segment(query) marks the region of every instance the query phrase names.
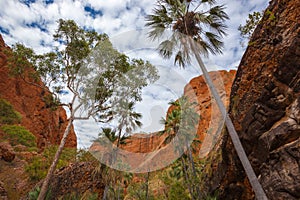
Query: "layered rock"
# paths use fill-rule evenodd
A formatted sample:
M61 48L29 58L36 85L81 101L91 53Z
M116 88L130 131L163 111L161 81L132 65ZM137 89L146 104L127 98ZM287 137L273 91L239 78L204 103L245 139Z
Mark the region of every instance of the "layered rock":
M230 100L230 113L232 120L250 161L269 199L300 199L300 193L300 92L300 15L299 11L300 1L296 0L272 0L261 22L256 29L240 64L232 89ZM225 134L218 150L222 151L222 158L213 162L217 162L215 171L210 179L211 183L209 189L213 191L218 189L221 199L254 199L254 194L242 167L229 137Z
M15 110L19 112L22 116L22 120L21 125L25 127L35 135L37 139L37 146L40 148L53 144L59 144L64 130L67 124L67 118L65 110L61 107L59 107L55 110L48 107L46 103L47 93L44 92L42 88L26 83L22 78L14 77L9 74L8 61L7 55L4 51L11 51L5 44L0 34L0 98L6 99L8 101L12 104ZM72 127L71 132L68 137L66 145L68 147L77 147L77 142L75 133Z

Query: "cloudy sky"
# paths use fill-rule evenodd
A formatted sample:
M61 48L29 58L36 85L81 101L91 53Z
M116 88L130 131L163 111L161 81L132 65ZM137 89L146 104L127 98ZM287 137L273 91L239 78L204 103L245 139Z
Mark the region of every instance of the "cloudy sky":
M145 23L145 16L151 13L155 5L155 0L0 0L0 32L8 46L18 42L34 49L37 53L43 53L49 51L59 44L52 41L52 36L57 27L57 21L61 18L74 20L79 26L90 29L93 29L100 33L104 33L108 34L115 47L120 51L125 53L131 57L142 58L151 62L158 67L161 78L154 84L146 88L143 92L143 101L136 106L137 111L143 113L143 119L142 121L144 125L140 131L145 132L150 132L161 128L159 121L165 114L169 101L175 100L181 95L184 85L193 77L197 76L201 73L195 65L190 66L185 70L179 68L173 65L173 61L163 60L159 57L155 51L156 43L151 43L145 36L147 32L144 27ZM209 70L226 69L236 69L239 63L245 49L241 46L239 33L237 29L240 24L244 23L249 13L255 11L260 11L266 8L269 1L265 0L217 0L217 4L225 4L227 13L231 19L227 22L228 28L227 32L228 34L224 39L225 47L222 55L212 56L204 60ZM87 133L98 131L93 122L86 122L82 121L75 124L78 136L78 146L87 148L90 137Z

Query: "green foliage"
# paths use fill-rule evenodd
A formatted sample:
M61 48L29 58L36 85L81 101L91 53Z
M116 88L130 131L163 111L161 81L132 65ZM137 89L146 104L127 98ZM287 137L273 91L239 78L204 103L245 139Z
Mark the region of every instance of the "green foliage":
M118 140L118 136L115 130L114 130L110 128L102 128L102 131L98 134L98 138L93 141L95 142L99 142L101 144L105 144L103 143L108 142L104 137L105 137L112 143L116 142ZM120 137L120 144L126 144L126 140L128 137L124 136L124 135Z
M36 187L35 189L34 187L34 190L29 192L28 195L28 199L31 200L37 200L38 198L38 196L40 192L40 187ZM51 198L51 190L48 190L46 194L45 200L50 200Z
M129 197L137 200L153 200L155 199L153 195L150 193L148 194L148 198L146 198L146 183L132 183L134 184L130 184L128 188Z
M52 95L52 94L48 94L44 96L43 95L43 100L45 103L47 108L51 108L51 110L55 111L58 107L60 104L60 102L58 98L55 98L57 97Z
M23 126L11 125L3 125L1 128L5 134L4 135L4 139L6 139L14 146L19 144L23 145L27 147L36 147L36 137L30 132L25 128Z
M114 49L106 34L99 34L94 31L90 31L80 27L72 20L64 20L60 19L58 22L58 27L53 36L54 40L61 44L59 49L56 49L51 52L39 55L32 50L20 44L13 46L12 50L11 63L13 75L20 76L26 82L42 88L52 96L46 96L44 100L49 107L55 107L60 100L56 98L61 94L68 93L72 95L71 101L63 105L70 109L70 121L87 119L92 116L98 121L105 123L120 115L117 109L121 107L120 102L132 102L141 101L141 89L150 83L156 81L158 77L156 68L148 62L138 59L132 59ZM137 120L122 122L120 130L134 128L132 122L139 126L138 121ZM43 187L40 195L43 196L48 183L46 182ZM36 173L36 166L34 166L32 171L29 166L29 171ZM38 173L32 177L40 178L42 173ZM55 163L53 163L51 170L55 168ZM48 159L44 151L44 157ZM53 87L49 89L45 86ZM57 157L61 156L58 153ZM34 162L39 164L39 161Z
M21 122L21 117L20 113L16 112L13 108L12 106L9 102L5 100L0 98L0 124L17 124Z
M64 196L58 199L65 200L95 200L99 199L97 193L86 192L83 194L82 195L75 192L72 192L72 193L64 195Z
M240 35L245 38L250 39L257 25L258 25L262 18L262 16L261 12L254 12L250 14L249 14L247 19L245 25L240 25L238 29L240 31Z
M223 46L221 39L225 34L226 36L225 29L227 28L224 22L229 19L228 15L224 12L225 8L224 5L214 5L217 1L190 1L168 0L158 0L155 8L152 14L146 17L147 22L146 26L150 27L149 37L154 40L162 37L168 35L167 30L172 31L172 35L160 43L158 50L162 57L168 59L173 55L175 56L175 63L179 63L179 66L185 67L186 64L190 64L191 59L190 55L192 48L194 42L201 47L199 49L203 55L208 55L209 52L213 54L221 53Z
M6 54L8 54L8 65L10 68L10 73L11 75L20 77L24 79L27 77L32 79L32 81L37 82L38 80L39 74L38 72L33 69L35 69L34 64L35 63L37 58L34 51L30 48L26 47L22 44L21 43L17 43L13 45L12 46L12 51L6 51Z
M42 154L43 155L33 157L28 163L28 164L25 168L31 179L32 180L39 180L44 179L46 175L51 164L57 149L57 146L51 146L47 148L46 148ZM57 169L68 165L70 162L75 161L76 157L76 149L72 148L64 148L57 165Z
M80 149L78 150L77 151L76 158L76 162L93 162L97 163L98 161L88 150L84 149Z
M190 198L187 191L186 192L186 188L185 188L182 183L176 182L174 183L170 186L170 188L168 194L168 199L171 200L180 200L184 199L186 200L190 199Z
M266 9L266 14L268 17L268 21L273 22L277 19L276 18L273 12L268 9L267 11Z

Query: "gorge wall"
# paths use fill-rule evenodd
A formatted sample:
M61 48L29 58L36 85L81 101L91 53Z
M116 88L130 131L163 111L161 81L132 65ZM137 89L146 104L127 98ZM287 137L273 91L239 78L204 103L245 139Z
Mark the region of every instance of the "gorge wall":
M15 110L19 112L22 116L21 125L25 127L35 135L37 139L37 145L40 149L52 144L59 144L65 128L67 124L67 118L65 110L61 107L58 107L55 111L47 106L45 101L46 95L41 88L27 83L20 78L9 75L8 59L7 55L5 51L10 51L9 47L6 46L1 35L0 36L0 97L10 102L13 106ZM77 142L76 137L73 127L68 137L66 145L68 147L77 147Z
M239 66L235 80L233 84L230 99L230 115L253 168L269 199L300 199L300 14L299 10L300 6L300 0L272 0L265 12L262 20L255 30ZM254 194L227 133L225 133L216 151L221 151L222 157L214 160L215 169L210 178L209 191L219 190L220 199L255 199Z
M210 93L206 83L202 75L192 79L184 88L184 95L187 96L190 101L197 103L196 110L199 114L200 118L197 129L197 134L195 140L199 140L200 142L197 147L197 152L202 157L206 156L213 146L215 136L219 134L223 126L223 122L221 119L221 115L217 108L217 106ZM150 134L133 134L126 139L126 144L120 146L125 150L122 160L123 163L127 163L131 169L141 170L148 166L161 166L162 160L166 163L172 163L174 158L174 150L169 147L163 142L166 138L166 134L160 134L158 132ZM229 102L229 99L232 83L234 79L236 71L234 70L228 71L223 70L219 71L214 71L209 73L210 76L217 88L225 105L228 106ZM96 142L91 146L90 150L93 154L102 157L108 157L111 149L105 145L101 145L101 143ZM172 105L168 110L167 115L172 111L173 107ZM127 152L134 153L128 156Z

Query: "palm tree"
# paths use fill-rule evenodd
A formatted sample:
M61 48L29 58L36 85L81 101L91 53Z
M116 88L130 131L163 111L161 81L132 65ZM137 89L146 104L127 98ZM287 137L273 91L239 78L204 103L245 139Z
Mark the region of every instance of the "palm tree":
M116 130L109 128L102 128L102 131L98 134L98 138L95 140L93 141L95 142L106 143L107 141L108 140L103 140L103 137L105 137L112 143L113 143L118 140L118 136L117 135ZM127 137L123 136L120 139L120 144L126 144L126 141Z
M131 102L123 101L118 104L116 111L119 115L118 126L117 128L119 132L118 133L118 141L117 146L118 148L121 143L121 139L122 133L124 130L127 134L130 133L137 128L142 126L142 123L138 120L140 120L142 116L141 113L136 113L138 112L133 111L134 107L134 102Z
M109 130L105 132L104 133L108 139L109 139L113 142L117 140L117 147L113 151L112 163L114 163L117 159L117 154L118 148L121 144L125 144L124 139L126 139L125 135L121 136L124 130L127 134L130 133L137 128L142 126L142 123L139 121L142 116L141 114L134 111L134 102L123 101L119 101L116 107L115 113L118 113L119 118L118 119L118 124L117 128L118 132L118 136L115 131L108 133ZM107 193L110 186L110 183L105 186L105 191L103 196L103 200L107 199ZM119 184L116 179L115 181L116 186L117 184L117 195L119 196L120 189Z
M251 185L256 195L256 199L267 199L266 195L259 182L249 161L231 120L221 99L213 83L201 58L200 54L207 56L209 52L215 54L222 53L223 42L221 40L225 33L226 26L224 24L225 20L229 19L228 15L224 12L224 5L213 6L217 2L213 0L157 0L157 6L154 10L154 14L146 16L147 24L151 29L148 36L153 39L159 39L165 35L169 38L161 42L158 48L160 54L165 58L170 58L176 50L175 59L175 63L176 63L185 68L185 64L189 64L191 60L190 54L192 53L195 57L202 71L209 88L225 120L226 126L233 143L235 149L244 168ZM167 30L171 30L172 34L167 36ZM208 10L204 11L204 8L209 8Z
M192 178L188 172L188 168L192 168L191 169L193 174L191 175L195 178L197 176L196 173L194 162L191 151L189 141L193 141L196 131L195 127L198 122L198 114L194 111L193 104L188 101L187 97L183 96L174 102L168 103L176 107L168 114L166 119L162 119L161 121L165 126L165 130L160 133L164 134L164 133L168 134L165 140L165 143L169 143L171 141L177 136L175 144L175 151L179 151L180 156L182 154L184 149L182 148L184 145L188 153L181 156L181 161L185 180L187 184L190 193L193 199L201 198L200 191L196 184L191 183ZM185 161L185 157L188 157L190 166L192 167L188 167ZM197 196L196 197L193 191L195 188Z

